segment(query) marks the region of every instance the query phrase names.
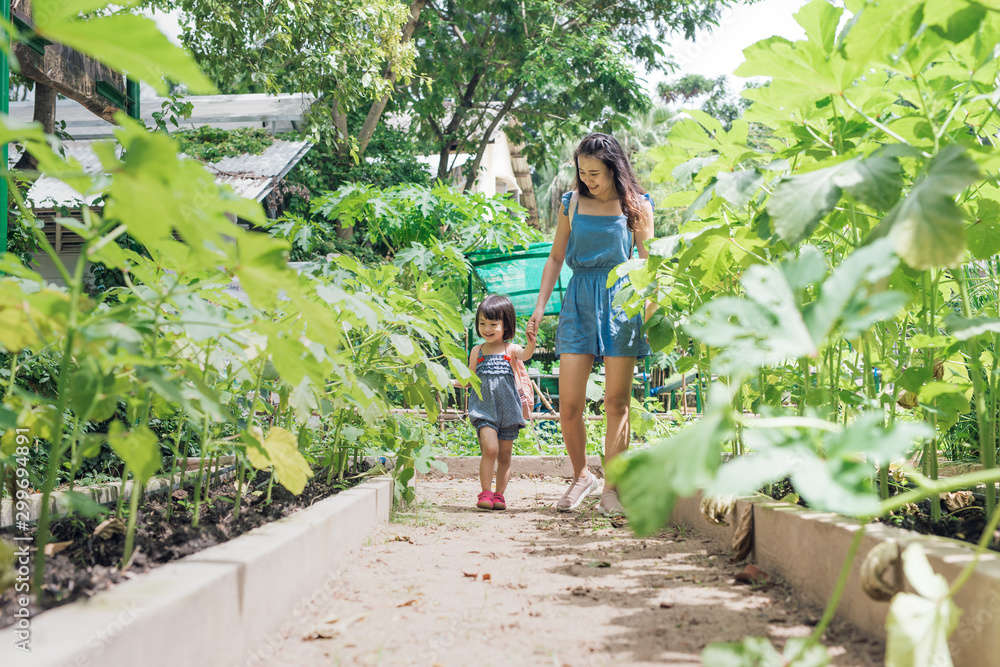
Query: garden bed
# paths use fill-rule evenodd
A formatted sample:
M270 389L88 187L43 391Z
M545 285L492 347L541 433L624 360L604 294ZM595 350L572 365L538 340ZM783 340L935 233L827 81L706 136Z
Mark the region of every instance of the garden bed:
M11 643L0 646L0 664L43 666L90 664L135 664L147 667L199 664L232 664L254 660L254 652L269 646L282 622L304 598L329 586L341 554L360 545L376 523L387 521L393 497L392 479L379 476L237 538L156 569L88 599L55 609L31 619L31 651L27 654L15 650ZM180 633L163 629L183 629Z
M177 489L169 495L148 496L139 512L135 541L135 551L127 567L119 568L124 548L125 534L123 522L108 524L103 516L89 519L71 516L56 519L51 526L51 544L57 551L46 560L43 596L28 608L34 614L88 597L154 568L225 542L263 525L294 513L351 486L353 482L326 484L325 474L317 474L297 497L277 483L271 488L271 503L266 502L270 472L259 471L250 485L254 488L243 496L239 518L234 518L233 503L236 492L234 484L227 482L213 486L209 493L209 502L202 504L199 525L192 527L191 489ZM0 596L0 628L14 623L13 613L19 608L16 592L12 589ZM0 537L22 537L26 534L10 527L0 530ZM171 517L166 519L167 502L172 504ZM34 523L27 534L34 538Z

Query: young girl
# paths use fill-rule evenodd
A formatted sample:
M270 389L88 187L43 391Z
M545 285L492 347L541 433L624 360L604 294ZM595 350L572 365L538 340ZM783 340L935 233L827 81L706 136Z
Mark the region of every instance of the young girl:
M629 409L636 359L651 352L641 330L643 316L627 317L621 308L611 305L615 295L627 278L607 287L608 272L631 257L634 245L640 258L647 258L647 243L653 236L652 201L642 190L619 143L610 135L595 133L584 138L573 155L577 166L576 190L565 193L552 248L544 268L536 308L528 323L537 329L565 259L574 272L563 299L556 337L555 355L560 359L559 387L560 417L565 446L574 469L574 480L555 507L566 512L577 508L586 496L598 489L599 481L586 467L586 437L583 415L586 402L585 387L594 362L603 359L605 367L605 409L607 420L605 443L605 463L627 449L630 430ZM598 508L603 515L624 514L615 489L606 486Z
M529 344L524 348L508 342L514 337L516 313L510 299L501 295L488 295L478 307L476 317L477 332L485 342L472 348L468 368L479 377L481 398L472 391L469 396L468 415L476 431L481 448L480 477L482 491L478 494L476 506L481 509L505 510L506 502L503 494L509 481L513 441L525 424L519 395L510 361L512 357L525 361L531 358L535 349L536 329L531 321L525 329ZM496 492L491 491L494 471L496 465ZM456 382L456 386L468 386Z

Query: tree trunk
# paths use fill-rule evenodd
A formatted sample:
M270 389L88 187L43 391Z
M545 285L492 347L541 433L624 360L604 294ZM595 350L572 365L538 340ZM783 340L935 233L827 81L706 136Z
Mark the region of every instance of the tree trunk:
M54 134L57 93L55 89L36 81L34 88L35 97L34 102L33 120L40 123L47 134ZM13 168L17 170L24 170L33 171L37 169L37 161L32 154L25 150Z
M346 114L340 113L338 100L333 99L330 106L331 112L331 116L338 134L336 145L337 152L342 155L347 155L349 152L350 144L348 140L348 127Z
M496 128L509 112L518 97L523 89L523 82L519 82L508 97L503 106L495 115L492 121L487 128L481 140L474 160L469 164L466 173L466 180L463 189L464 192L470 192L477 179L479 168L491 137Z
M358 139L359 146L358 150L359 156L363 156L372 137L389 99L388 93L372 105L360 131ZM407 44L411 39L420 15L429 0L413 0L410 7L410 20L403 26L401 44ZM395 84L398 74L389 67L383 75L390 83Z
M446 177L448 172L448 159L452 142L469 109L479 83L484 75L484 71L478 70L473 75L466 87L465 93L455 108L454 113L448 125L441 134L442 140L438 170L438 178L443 181Z

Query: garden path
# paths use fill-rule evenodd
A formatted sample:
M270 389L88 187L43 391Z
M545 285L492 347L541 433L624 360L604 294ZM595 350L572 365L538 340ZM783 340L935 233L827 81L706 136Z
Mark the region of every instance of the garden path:
M373 536L370 544L352 552L311 600L300 606L277 634L264 643L252 663L284 667L310 667L314 665L552 665L558 666L650 665L699 665L701 650L711 641L736 641L747 635L768 636L780 647L788 637L809 635L822 610L798 607L781 585L755 588L734 583L734 575L744 569L694 534L670 529L648 539L636 539L626 528L596 514L596 497L579 512L560 514L551 507L566 485L559 479L515 477L507 490L507 511L483 512L474 508L477 480L440 478L419 480L416 502ZM884 647L835 622L824 638L839 667L881 666Z

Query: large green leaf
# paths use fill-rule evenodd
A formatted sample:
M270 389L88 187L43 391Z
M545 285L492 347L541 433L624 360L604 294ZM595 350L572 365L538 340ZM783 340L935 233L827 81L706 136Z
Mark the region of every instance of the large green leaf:
M159 444L154 433L144 426L136 426L129 430L116 420L111 423L108 435L109 444L127 465L141 484L154 475L160 468L162 464Z
M883 223L888 226L898 254L909 266L918 269L957 265L962 261L966 248L966 236L962 213L952 198L981 176L978 167L962 146L949 146L942 150L931 162L926 176L889 213Z
M887 632L886 667L949 667L953 664L948 645L948 638L957 626L961 612L948 594L948 582L940 575L935 573L928 562L923 547L918 543L908 545L902 556L904 573L917 594L898 593L891 602L886 623Z
M776 186L765 207L772 218L772 226L775 232L789 244L795 244L809 236L825 216L833 210L840 198L841 190L834 182L833 176L840 165L810 172L793 175L783 180Z
M215 87L186 53L170 42L149 18L123 14L81 19L76 9L81 3L68 4L60 0L35 0L32 4L35 31L51 41L64 44L90 56L115 69L127 72L130 77L147 82L163 96L169 93L170 81L187 84L192 93L209 94L215 92ZM105 6L109 3L88 3L89 9Z
M885 239L881 239L848 255L820 288L819 297L805 308L804 318L811 336L817 341L825 339L833 330L838 321L852 302L856 304L854 318L863 313L856 312L868 308L867 293L858 299L857 294L864 285L870 285L879 281L892 273L898 263L898 259L894 253L892 243ZM880 318L885 313L879 312Z
M989 259L1000 252L1000 202L992 199L981 199L978 203L976 221L967 228L968 247L974 258L981 260Z
M251 441L246 439L243 441L251 443L247 445L247 455L251 465L258 469L266 469L271 465L278 482L294 495L299 495L303 491L307 481L313 474L308 463L298 450L296 437L292 432L280 427L272 427L262 444L258 446L255 439Z
M920 25L923 16L922 9L925 0L898 0L888 1L869 0L859 3L862 8L855 10L855 17L845 40L846 53L853 62L869 64L873 63L894 64L893 56L913 37Z
M764 181L764 176L754 169L731 172L723 171L717 174L717 180L715 190L715 194L725 199L736 208L742 208L753 198Z
M608 480L619 487L620 498L627 511L630 525L637 535L644 536L654 533L668 520L677 497L691 497L703 486L710 482L721 461L721 444L731 431L726 412L730 399L722 386L714 386L709 396L704 416L695 424L671 438L654 443L650 448L631 452L613 459L608 465Z

